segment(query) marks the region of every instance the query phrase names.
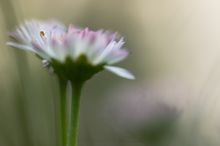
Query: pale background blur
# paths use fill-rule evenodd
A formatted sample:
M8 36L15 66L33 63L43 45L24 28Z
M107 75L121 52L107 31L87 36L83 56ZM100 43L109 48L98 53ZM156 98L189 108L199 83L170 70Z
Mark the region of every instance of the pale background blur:
M0 120L0 146L54 146L56 142L55 125L55 114L54 103L59 91L55 76L49 74L42 66L40 61L33 54L9 48L5 45L8 39L7 33L14 30L16 25L26 19L57 19L67 24L71 23L84 27L89 27L96 30L101 28L119 32L125 37L126 45L131 54L120 66L127 68L135 74L137 79L133 81L124 80L104 71L88 82L84 90L82 104L80 135L80 146L101 146L105 145L126 146L168 146L196 146L219 145L220 123L220 117L219 112L220 98L220 1L216 0L61 0L0 0ZM163 118L168 114L172 117L165 120L169 128L158 132L160 136L149 137L155 132L150 133L148 128L144 131L149 120L148 111L152 111L153 115L157 115L156 108L161 109L161 104L152 106L155 100L165 106L168 112L157 114ZM147 99L146 105L143 101L142 97ZM141 135L142 131L146 134Z

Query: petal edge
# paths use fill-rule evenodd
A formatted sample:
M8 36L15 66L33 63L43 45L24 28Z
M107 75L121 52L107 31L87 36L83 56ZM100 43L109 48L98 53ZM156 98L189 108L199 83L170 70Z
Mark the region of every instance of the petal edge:
M105 69L119 76L127 79L134 80L135 78L135 76L125 69L123 68L113 66L109 66L108 65L104 66Z

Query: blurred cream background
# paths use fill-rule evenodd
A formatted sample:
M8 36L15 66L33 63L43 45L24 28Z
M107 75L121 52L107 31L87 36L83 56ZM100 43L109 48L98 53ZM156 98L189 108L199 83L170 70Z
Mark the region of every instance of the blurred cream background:
M93 29L97 29L102 28L120 32L125 38L127 47L131 53L129 57L122 65L128 67L137 77L136 82L125 81L111 76L107 73L102 73L88 83L85 94L83 110L84 115L88 115L95 114L97 109L93 107L96 103L95 98L90 99L88 96L94 96L98 100L105 98L106 94L115 91L114 88L118 88L127 84L135 84L135 86L157 80L176 81L178 85L185 84L191 89L192 95L172 100L172 104L177 104L182 102L186 102L188 108L184 108L184 112L179 123L182 133L189 136L192 132L192 124L196 122L196 132L197 138L194 139L196 144L201 146L200 140L203 139L218 145L219 141L219 126L220 117L219 113L220 97L220 7L220 1L216 0L61 0L17 0L12 2L19 22L21 22L25 19L48 19L52 18L60 20L67 24L72 23L83 27L87 26ZM39 129L32 127L45 125L43 126L47 127L51 121L46 118L48 114L52 112L52 97L57 94L52 91L57 90L57 86L50 86L56 83L54 77L49 77L46 71L42 69L40 61L34 58L32 54L14 50L5 46L7 39L7 32L12 30L16 24L7 25L6 21L10 15L10 9L3 10L3 2L8 0L1 0L0 7L0 44L1 48L0 59L0 113L4 119L0 122L1 127L7 125L14 126L11 131L17 131L12 138L19 134L19 126L12 122L7 123L7 120L12 121L17 119L12 117L16 108L10 105L15 102L16 98L14 90L23 85L26 88L28 84L30 89L25 89L25 97L32 109L27 119L32 122L39 118L44 120L33 125L27 131L37 134L41 133ZM17 63L21 61L19 56L25 60L26 66L22 64L19 68ZM5 132L0 133L0 142L4 143L4 139ZM51 136L51 141L44 145L54 144ZM50 135L51 130L48 130L45 135ZM9 116L5 116L6 111L9 112ZM15 138L18 141L22 144L22 140ZM38 106L43 106L44 108L40 110ZM33 113L37 114L38 118L33 116ZM45 116L40 114L43 110ZM93 84L100 83L100 86ZM22 67L22 72L18 69ZM50 99L45 99L48 95ZM35 97L32 95L38 93ZM48 108L47 103L51 105ZM31 105L37 106L32 108ZM45 113L44 110L49 112Z

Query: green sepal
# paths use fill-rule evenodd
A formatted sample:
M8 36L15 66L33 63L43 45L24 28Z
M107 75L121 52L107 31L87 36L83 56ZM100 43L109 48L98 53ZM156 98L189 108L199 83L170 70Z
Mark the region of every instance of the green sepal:
M61 78L65 80L70 80L72 83L77 84L82 84L86 81L88 80L97 73L103 70L103 64L94 66L90 63L85 55L81 55L78 59L74 61L72 58L68 57L66 59L64 63L62 63L54 59L52 59L51 64L54 70L54 74L55 73Z

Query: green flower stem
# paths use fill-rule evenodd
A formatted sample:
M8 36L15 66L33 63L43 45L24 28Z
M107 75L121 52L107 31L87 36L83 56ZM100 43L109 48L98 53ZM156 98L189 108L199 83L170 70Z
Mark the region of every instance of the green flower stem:
M62 79L63 78L59 78L60 90L60 106L61 124L61 128L62 142L62 146L77 146L78 142L77 140L78 138L79 119L80 101L80 97L81 93L82 85L81 83L75 83L71 82L72 92L71 105L68 109L68 99L66 91L67 89L67 81Z
M71 106L69 116L70 116L68 120L69 120L69 124L67 134L67 146L77 146L78 142L78 136L79 122L79 118L80 102L80 98L82 86L82 84L79 84L75 83L75 85L72 81L71 86L72 84L72 93Z
M66 146L67 134L67 96L66 92L67 86L67 81L63 80L60 78L59 77L60 89L60 113L61 117L60 115L61 121L61 128L62 142L62 146Z

